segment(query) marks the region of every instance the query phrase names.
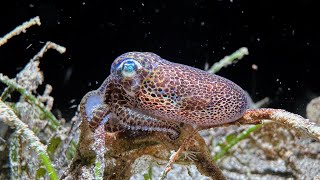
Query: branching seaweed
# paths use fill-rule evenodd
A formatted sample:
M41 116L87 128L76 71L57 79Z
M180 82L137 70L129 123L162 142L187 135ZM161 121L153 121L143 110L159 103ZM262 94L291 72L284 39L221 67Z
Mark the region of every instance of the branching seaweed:
M22 122L8 106L1 100L0 101L0 121L5 122L3 123L7 124L16 129L17 132L21 133L21 134L28 143L28 144L32 149L36 151L39 157L42 161L45 166L47 171L49 175L52 180L57 180L58 178L57 174L54 169L52 165L52 163L46 151L46 150L45 146L41 143L40 142L39 138L30 130L26 124Z
M39 69L39 60L45 53L48 49L54 49L61 53L64 53L66 49L52 42L47 42L43 47L17 75L15 79L10 79L6 76L0 73L0 81L7 85L0 98L0 123L10 125L17 130L11 136L9 147L9 156L11 171L11 177L14 179L18 179L26 175L23 171L21 165L23 159L22 154L24 150L21 149L22 143L20 136L26 141L26 145L31 147L37 154L51 179L58 179L58 176L48 155L46 147L42 144L37 136L38 130L34 132L21 120L18 117L15 113L31 114L26 116L33 119L27 119L28 122L34 122L30 124L37 124L37 120L44 119L45 124L48 124L51 129L50 131L45 130L45 126L41 127L32 127L32 129L39 129L43 131L42 137L48 137L49 141L43 141L46 142L53 142L50 140L58 138L60 142L66 129L61 127L60 123L51 111L53 99L49 94L53 88L49 85L47 85L43 96L36 97L32 94L43 81L43 76ZM34 25L41 25L39 17L35 17L19 26L2 38L0 38L0 46L4 45L8 40L22 32L26 32L26 29ZM4 102L11 94L14 90L18 91L21 95L20 101L16 103L10 103L11 108ZM41 171L42 167L38 167L38 171L34 174L38 176ZM36 160L31 160L28 164L32 164ZM25 118L22 114L18 114L20 117ZM32 168L27 171L34 171L34 169ZM34 110L28 110L28 108L34 108ZM39 114L37 108L40 110L41 114ZM46 106L42 103L47 102ZM15 112L11 109L14 108ZM52 133L56 131L57 133Z
M18 26L13 30L7 34L2 38L0 38L0 47L6 43L7 41L13 37L18 35L23 32L24 34L28 28L34 25L38 25L39 27L41 24L40 19L37 15L37 17L35 17L26 22L19 26Z
M42 112L48 117L50 121L49 126L54 129L58 128L60 125L59 121L56 118L51 112L47 110L44 104L42 103L34 96L28 91L24 88L19 85L12 80L11 80L6 76L4 76L1 72L0 74L0 81L4 83L8 86L16 90L22 95L26 97L32 104L34 104L41 109Z

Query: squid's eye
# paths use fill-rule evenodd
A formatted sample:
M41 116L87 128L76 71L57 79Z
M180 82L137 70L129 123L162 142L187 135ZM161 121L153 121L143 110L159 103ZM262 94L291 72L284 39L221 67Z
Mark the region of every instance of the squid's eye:
M140 63L133 59L128 59L124 61L123 60L121 67L121 72L124 77L131 77L135 76L137 70L141 67Z

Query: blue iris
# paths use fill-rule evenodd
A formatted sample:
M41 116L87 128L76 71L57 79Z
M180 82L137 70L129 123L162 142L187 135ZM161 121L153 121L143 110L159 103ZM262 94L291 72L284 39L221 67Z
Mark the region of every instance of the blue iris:
M137 67L136 63L132 60L130 60L126 61L123 65L123 71L128 72L126 73L130 73L136 70L137 68Z

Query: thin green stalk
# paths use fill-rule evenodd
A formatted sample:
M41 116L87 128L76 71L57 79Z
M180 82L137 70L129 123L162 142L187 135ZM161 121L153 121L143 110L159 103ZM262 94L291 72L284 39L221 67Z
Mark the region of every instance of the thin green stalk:
M105 167L105 163L106 161L104 156L106 152L105 141L105 137L100 135L105 133L105 132L104 128L101 126L97 128L94 133L94 140L93 149L96 154L94 172L95 170L94 176L95 174L95 180L103 180L104 173Z
M31 103L35 105L48 117L49 121L49 126L54 129L58 128L60 125L59 121L56 118L51 112L47 110L42 102L38 101L38 99L25 89L21 86L12 80L0 73L0 81L7 85L9 87L13 88L18 91L21 95L25 96Z
M101 162L98 160L96 160L95 163L95 169L94 167L95 173L94 174L95 180L102 180L103 178L103 173L100 171L102 170L101 166Z
M58 177L52 165L51 161L49 157L46 153L47 152L40 152L39 155L43 163L44 164L47 171L51 179L52 180L58 180Z
M19 119L10 107L8 107L0 98L0 121L2 121L6 124L16 129L16 131L21 132L21 134L27 142L28 145L35 151L36 151L39 157L43 163L45 167L47 172L52 180L58 180L58 178L57 174L54 169L51 161L50 160L45 147L40 141L38 137L34 135L33 131L30 130L26 124Z
M230 55L228 56L226 56L218 62L214 63L210 69L209 68L208 72L213 74L217 72L224 67L226 67L231 64L237 61L234 60L238 60L243 58L244 56L249 54L248 49L244 47L241 48Z
M143 175L144 179L145 180L152 180L152 174L153 174L152 170L152 166L150 163L148 170L148 172L147 173Z
M10 138L9 151L9 160L10 164L11 172L10 178L13 179L19 179L19 177L21 177L22 168L21 170L21 141L21 133L16 131L16 132L12 134Z
M7 88L6 87L2 93L0 98L4 101L8 98L10 94L13 90L12 88L8 87Z
M254 125L249 128L238 135L238 136L233 139L216 154L213 159L215 160L213 161L216 161L220 159L222 157L235 145L242 140L248 137L250 134L251 133L261 128L262 126L262 124L257 124L259 125Z

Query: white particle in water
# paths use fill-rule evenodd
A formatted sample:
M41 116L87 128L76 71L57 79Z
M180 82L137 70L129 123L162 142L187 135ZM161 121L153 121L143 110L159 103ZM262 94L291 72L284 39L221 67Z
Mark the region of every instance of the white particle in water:
M258 70L258 66L256 64L252 64L252 66L251 66L253 70Z

